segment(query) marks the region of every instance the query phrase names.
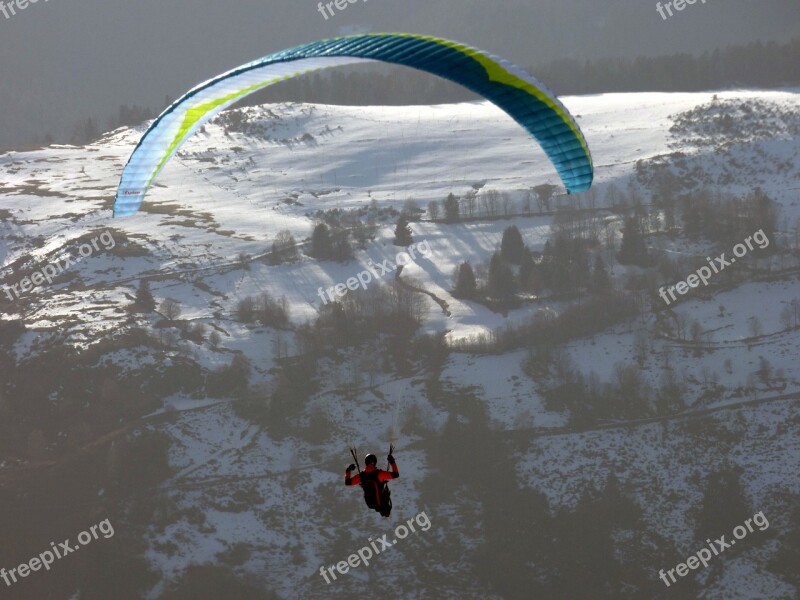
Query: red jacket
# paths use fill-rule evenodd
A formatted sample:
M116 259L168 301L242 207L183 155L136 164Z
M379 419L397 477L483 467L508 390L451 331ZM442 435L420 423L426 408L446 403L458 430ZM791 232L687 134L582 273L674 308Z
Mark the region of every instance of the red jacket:
M351 486L356 485L367 486L371 485L375 486L374 493L374 497L379 507L381 503L381 496L379 488L380 484L399 477L399 472L396 462L391 465L392 472L379 469L373 465L367 465L362 473L357 474L352 478L349 471L345 473L345 486ZM363 482L361 476L367 474ZM365 487L365 494L368 492Z
M373 471L377 471L377 478L380 483L399 478L400 474L396 462L390 465L392 470L391 472L379 469L373 465L367 465L363 471L369 473ZM361 474L357 474L351 478L350 472L346 471L345 474L345 486L361 485Z

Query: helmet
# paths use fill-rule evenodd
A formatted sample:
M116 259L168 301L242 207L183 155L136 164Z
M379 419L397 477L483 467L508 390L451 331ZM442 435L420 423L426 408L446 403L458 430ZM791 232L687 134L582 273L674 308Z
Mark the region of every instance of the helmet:
M376 465L377 463L377 457L373 454L367 454L364 460L366 466L367 465Z

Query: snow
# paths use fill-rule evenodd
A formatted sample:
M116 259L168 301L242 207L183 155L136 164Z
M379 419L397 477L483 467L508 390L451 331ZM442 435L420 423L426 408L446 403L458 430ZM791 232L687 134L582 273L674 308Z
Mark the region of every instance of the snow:
M294 352L291 333L237 323L232 316L241 299L264 293L287 299L293 325L314 320L322 303L318 293L359 274L370 262L396 261L392 220L380 222L376 238L344 265L300 256L295 262L271 266L260 260L280 230L289 230L300 243L310 236L316 210L366 208L371 200L398 209L410 197L420 205L479 189L496 189L519 201L532 186L560 181L541 150L510 118L490 104L477 102L452 105L401 107L347 107L301 104L268 105L241 109L256 135L235 131L227 137L219 120L190 140L164 169L140 214L114 221L110 209L121 169L144 129L119 129L86 148L66 146L0 154L0 284L16 284L25 273L63 256L79 237L110 231L118 245L81 261L50 286L43 286L4 306L0 319L23 319L28 328L12 349L20 361L47 343L69 343L84 349L125 321L151 328L161 316L126 313L140 279L146 278L157 301L172 297L181 304L181 318L220 332L220 348L182 340L162 357L190 354L203 369L218 369L240 352L253 364L252 383L270 387L278 340ZM657 339L639 367L650 385L658 385L666 359L687 385L687 407L719 411L696 422L732 431L726 447L714 447L680 428L693 417L571 432L568 413L548 410L536 385L523 371L524 350L498 357L453 353L444 368L441 381L470 388L485 402L492 430L518 441L520 481L545 493L553 506L574 505L587 487L602 484L611 472L635 492L649 524L689 552L699 547L688 510L699 502L706 473L730 459L743 468L747 499L768 515L773 492L800 493L800 450L791 424L796 422L797 400L773 398L799 392L800 331L784 331L780 310L800 294L797 278L776 276L715 291L709 300L689 293L673 310L699 322L708 334L700 360L685 340ZM329 360L320 367L322 389L310 400L304 420L321 413L331 422L330 438L321 443L269 436L269 428L238 417L232 399L169 396L151 421L172 439L169 460L175 472L158 493L169 494L183 513L179 520L150 528L148 557L167 578L178 576L188 565L212 562L239 542L252 545L252 554L236 569L256 578L284 581L283 597L308 597L318 589L297 579L297 572L310 575L330 560L329 514L313 515L308 498L338 491L349 440L381 450L400 435L405 445L402 466L408 473L425 473L434 459L415 445L422 436L401 432L401 419L412 404L419 408L429 429L439 431L451 413L427 400L422 375L393 378L379 371L373 386L346 401L338 388L348 379L347 366ZM622 189L632 180L637 161L671 156L677 149L720 175L731 158L758 170L777 159L792 163L783 175L747 173L716 189L740 191L757 182L782 205L788 226L780 232L787 237L800 213L797 135L728 143L725 153L670 131L677 115L712 102L762 102L790 113L800 112L800 91L731 90L685 94L607 94L561 99L581 125L594 156L598 198L612 184ZM402 274L447 303L449 314L428 300L423 331L445 333L449 342L464 341L510 323L520 324L541 309L560 313L563 304L542 299L504 316L450 295L453 271L461 262L487 263L505 228L514 223L531 249L541 250L549 235L552 215L445 224L426 221L411 223L415 241L428 243L432 254L407 265ZM636 362L635 331L653 324L636 322L566 344L566 353L582 372L610 381L616 364ZM704 598L789 597L787 585L744 558ZM748 399L732 390L752 383L762 357L785 374L785 389L758 388ZM393 497L406 519L423 509L414 477L393 488ZM159 364L144 348L128 348L102 357L125 369ZM702 244L681 240L652 242L670 253L706 251ZM698 399L712 378L728 389L721 398L704 405ZM463 525L446 534L474 544L478 525ZM351 535L352 553L374 532L358 523ZM448 505L429 512L435 527L446 527ZM586 196L555 198L556 204L591 204ZM752 341L752 318L760 321L762 336ZM244 269L237 257L243 252L255 257ZM344 501L353 510L361 501L355 492ZM300 480L290 491L282 485L289 476ZM352 575L353 586L368 578L360 572ZM154 599L164 589L166 579L150 592ZM394 277L390 274L368 285L380 286Z

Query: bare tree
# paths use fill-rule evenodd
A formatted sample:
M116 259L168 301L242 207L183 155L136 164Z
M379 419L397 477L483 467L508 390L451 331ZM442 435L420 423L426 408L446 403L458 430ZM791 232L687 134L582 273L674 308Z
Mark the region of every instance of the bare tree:
M582 194L586 199L588 208L595 210L597 206L597 189L594 187L592 187L583 194Z
M551 211L551 200L557 188L557 186L550 184L541 184L533 188L536 194L540 212Z
M274 336L273 341L273 352L274 358L279 360L285 357L288 353L288 342L284 340L283 333L281 329L277 329Z
M376 385L378 373L380 372L379 363L373 358L379 355L379 349L374 341L367 342L363 357L364 361L362 367L368 376L368 385L371 389Z
M485 214L486 216L491 217L496 216L498 211L498 206L500 202L500 194L497 190L487 189L481 195L481 201L483 205Z
M800 325L800 299L792 299L784 308L781 313L781 320L785 327L789 329Z
M619 211L623 211L627 209L628 203L627 197L625 195L616 185L611 183L606 190L604 198L605 204L610 208L616 209Z
M296 242L289 230L283 230L278 232L272 246L272 251L280 260L287 260L295 257L297 254Z
M612 222L606 224L604 231L605 235L605 244L608 257L613 257L616 253L615 240L616 242L616 233L615 224Z
M502 206L503 215L507 217L513 213L513 201L511 198L510 194L506 192L502 192L500 195L500 202Z
M759 367L756 372L759 379L765 385L771 388L772 386L771 384L772 368L769 362L765 357L761 357L759 363Z
M521 209L525 214L530 215L532 210L533 200L534 193L530 190L526 190L523 194L521 201Z
M181 315L182 311L179 303L175 300L170 298L165 298L160 305L159 310L164 317L170 321L174 321Z
M432 221L436 221L439 217L439 204L436 200L428 202L428 209L429 217Z
M417 203L413 198L407 198L404 202L401 212L403 214L410 220L416 219L418 215L419 211Z
M477 193L473 190L471 190L464 195L464 200L465 208L467 215L471 218L475 216L476 205L477 203Z
M649 393L648 385L641 371L634 366L617 363L614 367L614 377L618 390L618 397L625 400L618 405L617 409L624 417L633 418L644 416L650 412Z

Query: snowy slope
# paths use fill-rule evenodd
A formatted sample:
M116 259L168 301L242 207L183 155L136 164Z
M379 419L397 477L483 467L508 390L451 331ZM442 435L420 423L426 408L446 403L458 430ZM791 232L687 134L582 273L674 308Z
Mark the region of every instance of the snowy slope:
M84 240L109 230L117 242L115 249L102 249L69 268L60 278L11 301L0 293L0 319L22 319L29 329L13 347L19 359L33 354L49 338L84 347L127 323L152 324L156 319L124 313L141 278L148 278L154 297L178 299L185 319L210 325L223 334L219 349L182 340L176 346L208 370L230 363L232 351L242 351L254 365L253 384L271 385L270 368L275 364L276 330L243 326L231 317L241 298L265 292L288 300L294 325L313 319L322 303L317 292L356 275L369 263L396 259L392 220L381 221L376 238L349 263L320 262L303 255L294 263L274 266L255 260L242 269L238 255L263 256L281 229L305 241L317 210L367 208L371 200L398 209L410 197L420 204L477 189L498 189L518 202L532 186L559 180L541 150L505 115L486 102L426 107L345 107L297 104L266 105L224 114L189 141L163 171L140 214L123 220L111 219L111 205L122 166L145 128L116 130L88 148L59 146L0 155L0 284L13 285L26 273L62 258ZM567 432L568 414L548 409L535 383L523 372L524 350L497 357L453 354L441 379L473 389L485 403L494 431L524 436L518 447L520 480L545 492L554 505L570 505L581 490L612 472L641 491L640 502L661 533L692 551L686 509L699 498L703 476L728 456L751 474L746 492L756 506L768 510L766 489L800 493L800 444L781 423L796 421L797 400L742 406L743 402L799 392L800 331L783 332L779 316L785 304L800 295L797 277L742 285L720 292L712 300L690 299L678 308L713 333L702 361L676 340L657 340L641 368L650 385L658 385L662 350L670 346L674 369L688 382L687 409L728 408L710 420L741 434L737 442L704 460L681 446L688 439L672 421L645 423L640 428ZM378 530L358 523L344 541L326 528L337 520L332 507L315 514L310 497L339 493L342 446L365 430L369 446L383 448L397 426L398 407L416 402L434 431L445 423L448 411L427 401L421 375L397 378L381 374L371 392L360 393L357 404L342 403L337 387L347 379L346 366L326 364L327 382L309 408L331 422L330 439L322 445L292 438L275 441L260 427L237 416L228 403L173 396L164 405L183 412L161 427L173 441L169 456L176 473L158 493L169 494L182 509L203 512L196 520L183 519L150 529L148 556L169 579L191 564L212 561L242 542L253 546L249 557L238 564L239 573L277 587L284 597L348 597L373 577L359 572L331 593L318 580L318 566L342 559ZM557 200L588 207L612 184L623 189L635 176L637 161L666 162L680 172L680 159L703 164L720 179L712 184L736 192L759 184L782 205L789 228L800 215L800 143L795 116L800 112L800 91L679 94L614 94L562 98L583 129L595 160L597 193ZM538 310L561 311L559 302L534 302L505 316L450 295L453 269L464 261L485 262L498 245L507 220L446 224L423 221L412 224L415 242L427 241L432 254L406 267L403 273L447 304L449 314L429 300L422 330L444 332L452 342L526 320ZM646 323L614 328L592 338L570 342L565 349L575 365L608 381L617 363L635 361L634 334ZM720 101L735 105L751 103L776 125L742 139L725 139L690 126L673 130L681 115L701 107L706 114ZM790 597L772 575L755 576L746 563L711 598ZM761 387L756 398L743 398L733 390L752 381L762 355L783 372L786 385L781 391ZM540 251L549 235L552 215L513 217L527 245ZM417 436L408 436L402 464L410 472L425 472L432 460ZM393 493L405 519L422 510L415 482L407 481ZM439 506L442 528L421 535L461 535L467 544L476 544L475 530L444 531L447 506ZM710 404L698 400L714 375L727 391ZM145 359L121 350L106 358L129 370ZM783 169L742 168L721 183L732 161L752 165L787 163ZM749 341L748 319L758 316L764 339ZM294 469L309 475L284 491L284 479ZM342 506L354 511L360 501L354 493ZM415 552L413 542L397 552Z

